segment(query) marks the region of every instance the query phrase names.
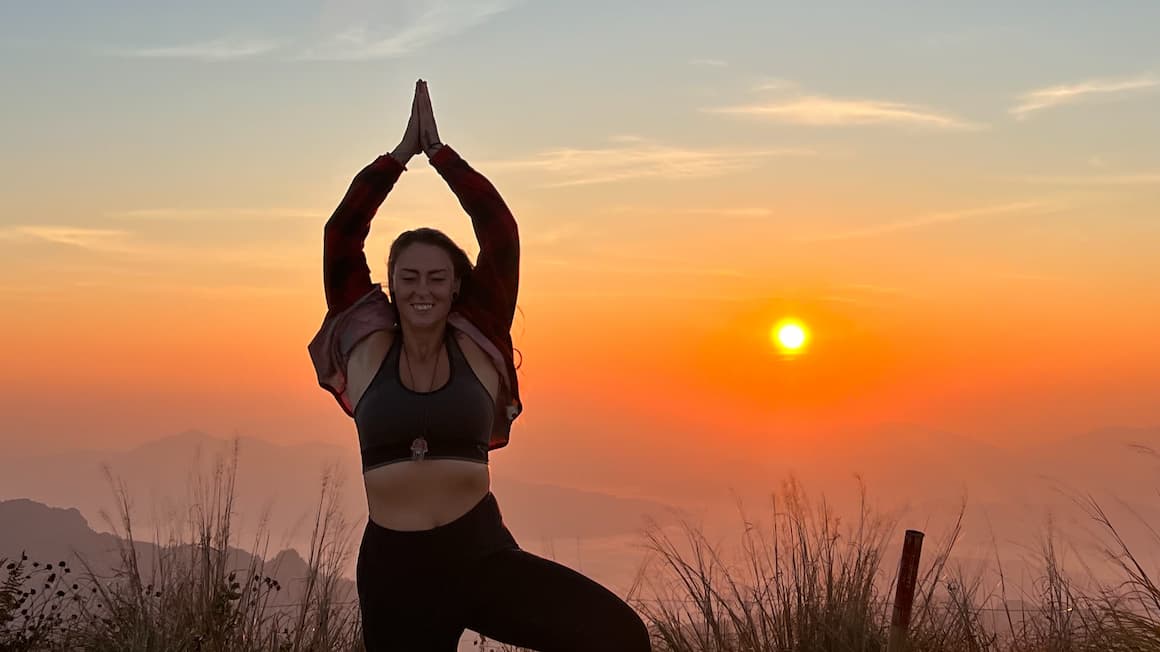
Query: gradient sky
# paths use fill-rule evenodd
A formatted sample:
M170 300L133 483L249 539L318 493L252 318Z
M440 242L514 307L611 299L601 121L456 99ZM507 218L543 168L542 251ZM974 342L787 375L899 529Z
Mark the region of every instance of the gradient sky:
M321 281L321 228L357 170L398 142L406 125L415 78L428 79L441 136L498 187L520 222L523 250L520 308L514 330L526 406L507 453L616 445L648 457L658 444L677 456L720 445L759 455L903 421L996 443L1046 441L1101 426L1160 424L1160 41L1160 5L1148 2L978 2L952 10L905 3L733 3L313 2L15 2L0 4L0 290L1 446L23 450L130 444L190 428L292 441L356 441L353 424L316 382L305 347L325 313ZM374 223L366 248L376 283L384 281L387 245L400 230L426 224L444 229L475 256L470 221L422 155L413 160ZM814 335L806 355L784 360L769 343L768 328L787 315L806 322Z

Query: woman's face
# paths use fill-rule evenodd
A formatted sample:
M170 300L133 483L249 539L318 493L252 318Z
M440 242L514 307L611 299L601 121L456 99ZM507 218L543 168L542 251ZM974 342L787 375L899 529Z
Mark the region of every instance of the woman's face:
M446 319L450 311L453 293L458 291L459 283L455 278L452 261L449 255L439 247L423 243L414 243L399 252L394 268L392 299L401 321L418 328L430 327Z

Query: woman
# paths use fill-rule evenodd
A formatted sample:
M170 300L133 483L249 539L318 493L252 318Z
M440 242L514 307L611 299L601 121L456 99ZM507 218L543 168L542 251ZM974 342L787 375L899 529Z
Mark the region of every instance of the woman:
M567 567L521 550L504 524L495 496L491 493L487 452L507 444L511 424L521 411L510 333L518 289L519 245L515 220L494 187L439 138L425 81L417 81L410 119L400 145L359 172L324 230L324 281L329 312L309 348L321 386L330 391L357 426L369 513L358 555L357 585L367 650L455 650L465 628L504 643L545 651L650 651L648 630L632 608L606 588ZM422 228L403 233L391 244L387 273L390 300L371 280L363 249L372 218L413 156L424 151L471 218L481 250L473 267L462 249L438 230Z

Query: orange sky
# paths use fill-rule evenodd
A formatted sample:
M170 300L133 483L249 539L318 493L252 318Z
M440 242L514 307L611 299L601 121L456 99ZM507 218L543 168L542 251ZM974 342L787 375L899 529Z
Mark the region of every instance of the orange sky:
M581 402L602 401L608 419L619 413L651 418L656 428L632 433L642 448L664 440L667 424L703 425L705 431L762 449L764 442L796 440L836 429L852 431L881 422L909 421L992 441L1049 439L1104 425L1147 425L1153 420L1160 391L1160 347L1149 333L1160 332L1155 303L1112 288L1057 290L1039 280L1013 280L961 295L912 297L878 288L810 285L807 279L771 298L746 285L765 285L771 295L781 285L775 280L724 281L731 293L753 292L751 299L711 296L713 281L686 285L687 298L677 299L685 280L654 274L586 273L590 292L631 284L624 297L568 297L570 272L536 263L535 248L528 248L521 308L514 331L525 361L521 371L528 411L517 426L517 441L539 439L536 424L564 418ZM130 443L189 427L227 434L233 430L288 441L353 436L353 425L314 381L304 346L320 318L317 298L148 291L77 290L64 286L23 302L4 324L4 367L15 371L1 389L9 445L57 448L96 438L101 444ZM799 318L812 329L807 351L792 360L778 355L768 338L768 328L784 315ZM968 274L949 283L983 285Z
M742 2L724 12L693 5L673 15L672 32L655 33L650 13L594 6L565 21L518 3L490 12L466 2L458 11L380 16L336 5L317 15L303 4L274 23L232 16L94 12L81 35L37 7L0 10L0 44L30 55L0 58L13 97L0 130L0 339L0 447L53 450L82 445L123 446L191 428L287 441L355 441L354 425L316 383L305 348L322 318L321 228L356 171L395 144L404 129L415 77L428 79L442 138L497 185L521 224L523 277L514 338L524 355L522 386L527 410L513 431L513 447L557 447L560 423L587 424L587 445L628 440L644 454L680 426L689 456L709 437L752 452L841 441L884 423L906 422L997 443L1047 441L1100 426L1160 424L1160 225L1160 123L1153 8L1124 6L1100 19L1061 14L1058 23L977 7L959 12L897 10L879 31L851 30L824 12ZM470 223L440 178L418 157L377 216L366 247L375 282L384 281L387 246L398 231L425 224L443 229L475 255ZM771 324L795 316L812 330L808 352L782 360L767 340ZM850 4L843 15L858 23L866 7Z

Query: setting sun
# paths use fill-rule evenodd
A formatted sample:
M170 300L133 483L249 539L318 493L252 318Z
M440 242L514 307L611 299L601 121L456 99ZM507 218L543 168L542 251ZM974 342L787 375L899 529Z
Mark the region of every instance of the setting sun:
M802 351L808 339L808 334L804 325L794 320L782 320L771 329L771 338L783 352L796 353Z

